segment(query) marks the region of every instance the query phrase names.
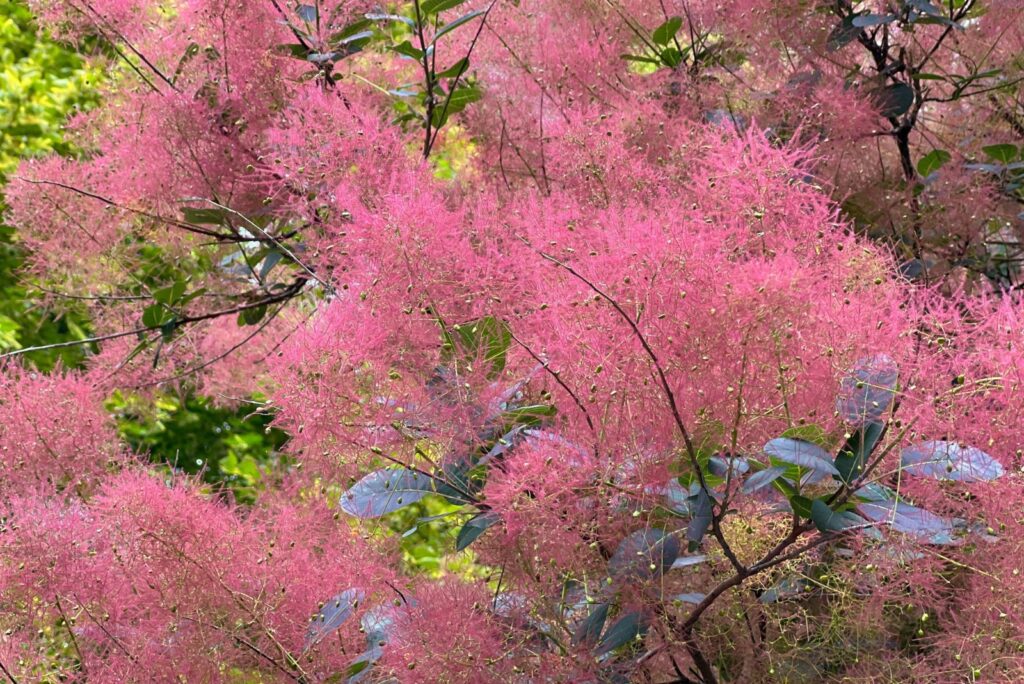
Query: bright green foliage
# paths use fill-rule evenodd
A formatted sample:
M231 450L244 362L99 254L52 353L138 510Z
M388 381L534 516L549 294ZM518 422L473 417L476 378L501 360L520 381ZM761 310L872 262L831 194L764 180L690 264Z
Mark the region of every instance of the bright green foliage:
M66 154L72 150L63 137L62 128L68 114L96 102L94 87L98 74L86 67L78 54L38 35L28 8L20 1L0 0L0 177L13 171L19 159L52 151Z
M239 502L252 502L283 458L278 452L286 440L286 434L269 426L272 416L253 412L253 406L247 404L235 409L216 406L209 397L193 396L183 399L170 395L161 396L153 400L124 395L118 392L107 402L107 408L115 415L121 436L134 450L148 455L153 462L167 464L187 474L200 474L205 481L212 484L223 484L232 491Z
M63 125L68 115L95 102L95 72L86 67L78 54L38 35L28 8L21 1L0 0L0 182L15 169L19 159L55 151L66 155L73 150L63 137ZM86 337L84 314L71 311L58 316L50 315L29 299L16 273L23 261L23 253L16 245L14 228L0 224L0 352L22 347L42 345ZM33 353L29 358L31 362L44 370L53 367L59 361L66 366L77 366L82 358L83 348L73 347L68 349ZM0 196L0 214L5 208Z

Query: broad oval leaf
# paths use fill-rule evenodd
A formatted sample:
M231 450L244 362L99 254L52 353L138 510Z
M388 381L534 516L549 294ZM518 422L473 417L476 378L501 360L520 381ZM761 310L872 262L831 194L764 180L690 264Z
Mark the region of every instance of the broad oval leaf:
M866 522L858 515L850 511L833 511L822 499L816 499L812 502L810 518L822 533L838 532L862 525Z
M926 177L938 170L945 164L951 160L952 156L948 151L941 149L934 149L925 155L918 161L917 170L922 177Z
M826 41L826 49L831 52L837 51L856 40L861 32L861 28L853 24L858 15L850 15L842 19L831 31Z
M892 529L915 537L924 542L939 545L949 545L958 543L953 537L954 529L953 521L934 514L926 510L896 500L864 502L858 505L858 511L866 518L871 521L889 525Z
M909 474L922 477L930 477L935 479L966 482L985 481L997 479L1004 474L1003 466L994 458L977 448L946 441L929 441L903 449L901 463L903 470Z
M683 22L681 17L674 15L654 30L652 37L653 42L657 45L666 46L671 42L681 28Z
M585 644L589 646L597 643L605 624L609 610L609 605L606 603L598 603L590 606L590 613L579 624L576 629L573 636L573 643L576 645Z
M500 520L499 516L493 513L483 513L472 518L463 525L458 534L456 542L456 550L461 551L465 549L488 529Z
M1005 143L986 146L982 147L982 151L989 157L994 160L1003 164L1009 164L1017 158L1018 154L1018 148L1012 144Z
M350 617L357 607L359 602L364 598L364 592L357 588L350 588L329 599L314 617L307 631L305 643L307 648L313 645L338 628Z
M895 118L907 112L913 104L915 97L913 89L904 83L897 83L872 90L869 95L870 99L878 109L881 116L888 118Z
M680 551L680 543L677 537L659 528L650 528L633 532L621 542L608 564L609 571L613 577L630 577L646 579L658 576L672 567Z
M627 644L646 633L647 624L641 612L630 612L620 617L608 630L595 649L596 655L602 655Z
M796 494L789 497L789 503L792 512L802 518L810 518L811 516L813 502L808 497Z
M888 409L893 399L898 379L898 366L887 354L877 354L857 360L849 374L841 382L836 404L837 410L843 419L853 425L860 426L873 421L878 421Z
M434 480L428 475L404 468L392 468L375 471L364 477L341 495L340 506L346 513L361 518L376 518L418 501L428 494L435 491Z
M696 550L711 524L713 519L713 504L708 492L701 486L690 500L691 519L688 525L686 535L688 542L688 548L691 552Z
M713 475L724 478L732 471L733 475L741 475L747 473L750 469L749 461L743 457L732 457L712 456L708 461L707 467L709 472Z
M765 444L764 449L765 453L782 461L803 467L808 469L833 475L839 475L839 472L831 462L831 456L821 447L806 441L787 438L776 438Z
M664 497L667 507L672 511L681 515L689 516L691 514L690 495L689 489L683 486L675 476L668 481L664 491Z
M751 475L744 483L742 490L745 493L749 494L769 485L787 472L787 467L781 466L772 466Z

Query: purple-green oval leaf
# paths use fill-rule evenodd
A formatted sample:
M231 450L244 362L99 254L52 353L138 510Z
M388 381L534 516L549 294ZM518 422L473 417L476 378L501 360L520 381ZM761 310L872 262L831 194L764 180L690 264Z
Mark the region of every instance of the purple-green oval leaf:
M640 612L630 612L618 619L608 630L595 649L596 655L602 655L627 644L643 635L647 629L646 621Z
M987 481L997 479L1004 474L1003 466L994 458L977 448L946 441L929 441L903 449L901 457L901 464L904 471L909 474L922 477L930 477L935 479L966 482Z
M898 366L887 354L877 354L860 359L856 362L848 375L841 380L836 406L841 417L849 423L858 427L870 422L878 421L887 410L892 402L898 381Z
M839 472L831 462L831 455L818 445L801 440L786 438L777 438L769 441L764 447L765 453L782 461L803 467L812 470L839 476Z
M364 596L364 592L357 588L350 588L329 599L314 617L307 631L306 646L308 648L321 640L339 627L350 617Z
M646 579L658 576L672 567L680 551L680 543L677 537L666 533L662 528L650 528L632 533L621 542L608 564L609 571L613 577L631 576L635 578Z
M361 518L376 518L418 501L428 494L435 491L434 480L428 475L404 468L394 468L375 471L361 479L341 496L340 506L346 513Z
M788 468L784 466L773 466L753 474L745 481L742 489L744 493L749 494L759 490L764 487L769 485L787 472Z

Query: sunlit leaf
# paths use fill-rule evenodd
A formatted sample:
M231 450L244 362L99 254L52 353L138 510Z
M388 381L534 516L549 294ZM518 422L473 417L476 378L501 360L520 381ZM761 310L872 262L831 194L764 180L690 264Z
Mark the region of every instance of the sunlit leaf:
M359 603L364 597L364 592L356 587L344 591L328 600L312 620L306 634L306 647L311 646L321 640L339 627L352 615Z
M422 499L426 495L435 491L434 480L427 475L404 468L392 468L375 471L361 479L341 496L340 505L345 512L360 518L372 518L379 517Z
M879 420L891 405L898 382L898 366L887 354L877 354L857 360L849 374L842 379L836 405L837 410L842 418L853 425L860 426L867 422Z

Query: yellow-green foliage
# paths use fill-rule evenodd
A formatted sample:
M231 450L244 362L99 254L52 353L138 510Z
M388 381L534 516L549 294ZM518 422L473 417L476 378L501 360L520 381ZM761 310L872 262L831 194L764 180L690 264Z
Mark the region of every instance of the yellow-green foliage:
M94 85L97 74L85 64L79 55L38 34L30 12L22 2L14 0L0 0L0 177L12 171L19 159L51 151L67 152L62 130L67 115L79 108L87 106L94 100Z

